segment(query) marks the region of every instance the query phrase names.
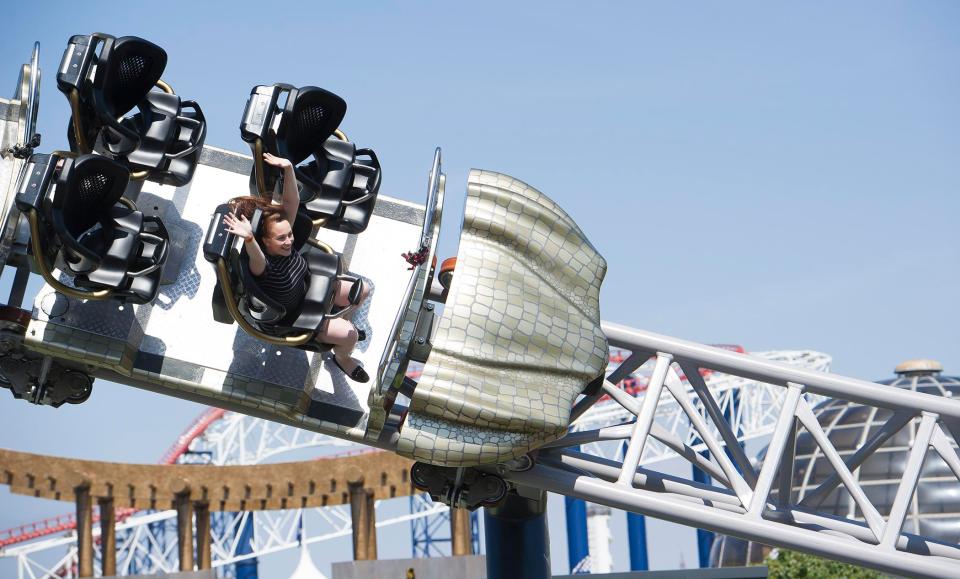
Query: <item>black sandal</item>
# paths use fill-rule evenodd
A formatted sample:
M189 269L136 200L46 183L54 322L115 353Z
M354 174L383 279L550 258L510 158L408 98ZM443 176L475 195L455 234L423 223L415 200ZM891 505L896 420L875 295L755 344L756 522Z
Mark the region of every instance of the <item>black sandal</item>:
M359 363L350 374L340 365L335 356L333 356L332 359L337 367L349 378L354 381L361 383L365 383L369 381L369 376Z

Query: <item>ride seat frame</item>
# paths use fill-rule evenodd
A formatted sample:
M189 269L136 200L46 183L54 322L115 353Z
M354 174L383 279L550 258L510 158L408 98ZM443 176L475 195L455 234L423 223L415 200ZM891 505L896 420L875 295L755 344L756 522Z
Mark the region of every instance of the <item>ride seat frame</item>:
M316 336L329 320L351 314L358 305L363 289L363 279L342 272L341 257L325 244L306 243L311 229L310 221L300 214L294 228L294 250L302 253L307 262L309 274L307 292L300 308L295 312L289 312L262 289L249 268L249 259L242 248L243 240L227 231L223 219L232 210L228 204L222 204L214 213L205 239L204 256L217 267L218 283L212 301L215 320L224 323L237 322L247 333L261 340L275 345L290 346L312 351L327 351L333 346L316 342ZM350 305L339 307L334 304L337 282L351 284ZM259 239L262 223L262 211L257 209L251 219L251 224Z
M56 152L52 154L35 154L29 160L15 202L29 222L34 265L45 281L60 293L82 299L116 299L137 304L148 303L156 297L169 246L169 238L161 219L143 215L132 201L123 197L129 178L128 168L103 156L90 154L77 157L69 153ZM74 287L63 284L52 272L55 267L72 277Z
M363 232L372 214L381 179L380 163L372 149L357 149L337 127L346 113L346 104L340 97L321 88L309 86L300 88L280 83L271 86L261 85L253 88L247 103L241 125L241 138L251 146L254 162L250 180L251 195L268 198L281 188L282 172L263 162L264 151L287 159L294 165L300 190L301 210L310 217L314 225L352 234ZM304 165L298 166L312 155L315 159Z
M73 151L79 153L98 152L129 164L133 180L148 179L164 184L183 185L191 181L206 134L206 122L201 109L195 101L182 101L161 77L168 57L162 48L141 38L128 36L118 38L98 32L87 36L79 35L71 37L63 56L57 78L58 88L69 98L72 114L68 136ZM140 111L131 117L124 117L135 105ZM156 85L162 92L150 90Z

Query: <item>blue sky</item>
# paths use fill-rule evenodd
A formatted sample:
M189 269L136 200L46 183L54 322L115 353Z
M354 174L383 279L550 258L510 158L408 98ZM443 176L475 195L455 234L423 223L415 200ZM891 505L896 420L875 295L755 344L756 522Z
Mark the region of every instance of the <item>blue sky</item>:
M601 298L602 316L611 321L697 341L743 344L748 350L811 348L834 355L834 371L865 379L888 378L895 364L913 357L934 357L952 374L960 374L958 322L960 171L960 4L953 2L517 3L489 2L458 5L437 2L323 3L170 2L160 4L47 2L7 6L0 64L10 93L34 40L41 41L44 77L40 125L44 150L66 147L67 100L55 89L55 70L69 35L96 31L143 36L166 48L170 59L165 76L182 96L200 101L209 122L208 144L245 152L237 127L250 86L278 82L320 85L344 96L349 106L343 127L356 143L376 149L384 166L384 194L422 202L433 147L443 147L449 196L440 254L454 254L466 176L471 167L502 171L524 180L558 201L580 225L610 265ZM109 460L154 461L200 409L194 405L114 385L98 384L90 403L68 409L31 408L0 395L0 446ZM23 503L0 492L0 527L5 528L64 508ZM653 564L675 568L681 550L660 554ZM565 570L565 553L554 549L555 570Z

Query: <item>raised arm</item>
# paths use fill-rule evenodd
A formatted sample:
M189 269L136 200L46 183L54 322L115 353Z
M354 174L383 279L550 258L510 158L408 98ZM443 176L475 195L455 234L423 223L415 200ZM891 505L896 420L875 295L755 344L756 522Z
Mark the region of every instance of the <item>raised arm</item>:
M282 205L285 218L292 226L296 221L296 216L300 203L298 187L293 165L289 160L284 158L275 156L269 153L264 153L264 161L268 164L280 168L283 173Z
M259 276L263 274L266 266L266 259L261 248L256 241L251 224L244 215L238 217L231 213L224 216L224 222L228 231L240 237L244 240L244 248L248 255L250 271L255 276Z

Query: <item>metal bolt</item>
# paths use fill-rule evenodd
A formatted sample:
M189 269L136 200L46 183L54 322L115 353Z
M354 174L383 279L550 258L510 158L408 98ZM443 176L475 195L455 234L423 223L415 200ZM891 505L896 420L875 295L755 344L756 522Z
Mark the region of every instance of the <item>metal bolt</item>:
M417 344L423 345L425 342L425 338L421 337L417 337L416 340Z

